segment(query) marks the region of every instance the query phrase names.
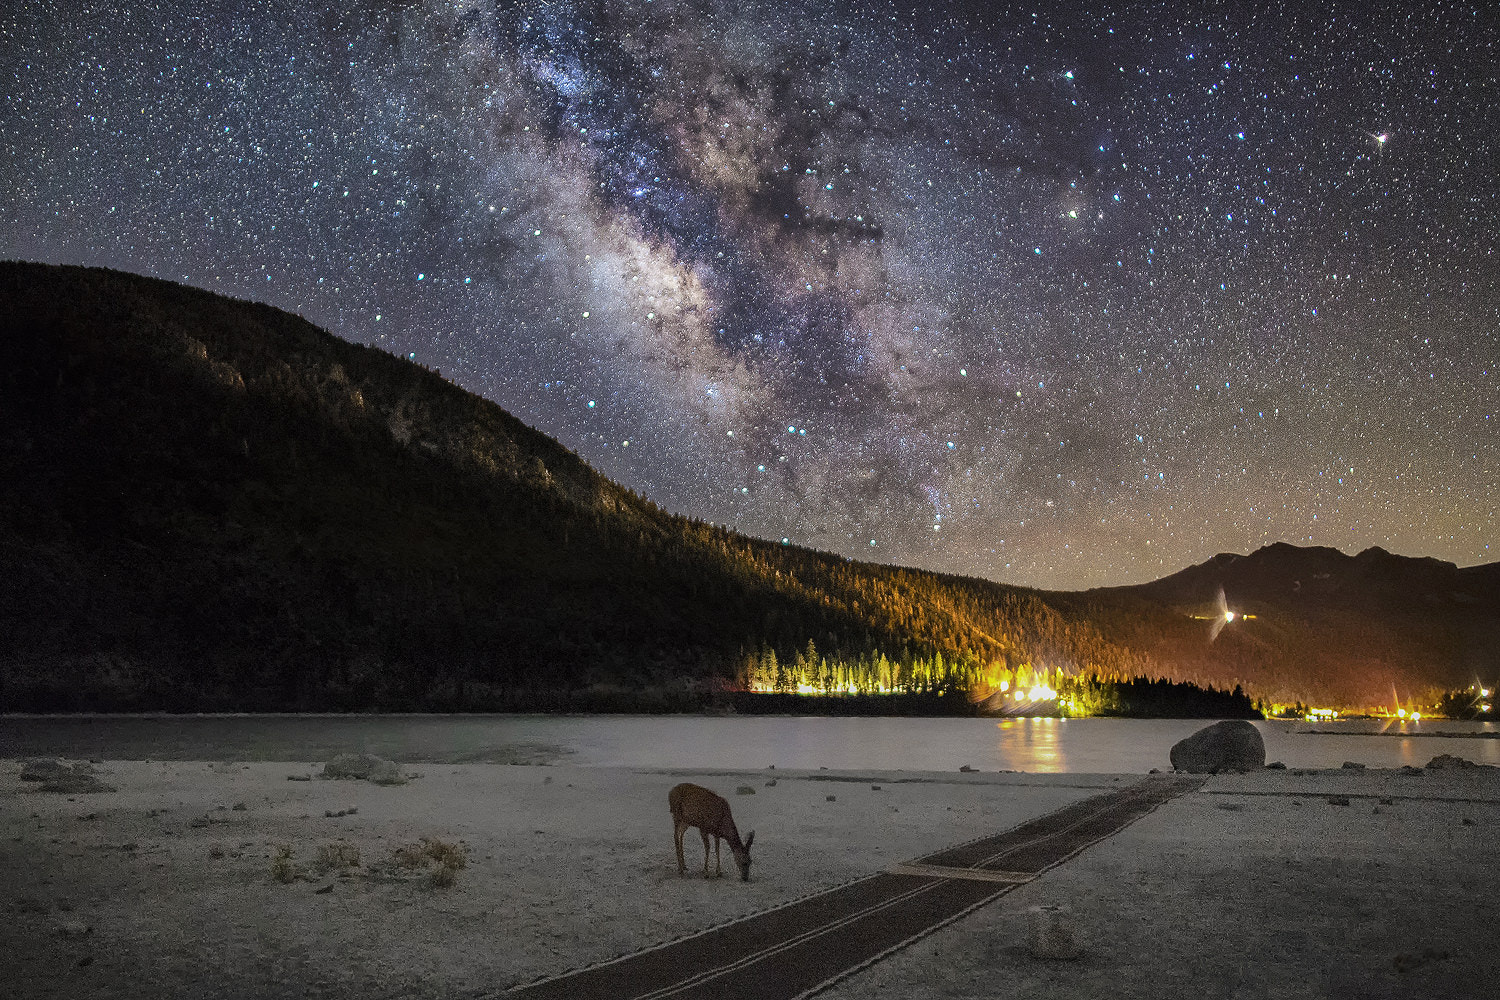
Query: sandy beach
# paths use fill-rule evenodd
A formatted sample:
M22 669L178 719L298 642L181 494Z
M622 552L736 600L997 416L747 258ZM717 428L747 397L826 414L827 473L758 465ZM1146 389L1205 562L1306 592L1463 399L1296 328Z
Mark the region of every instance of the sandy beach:
M0 973L18 997L484 996L755 913L968 839L1000 831L1140 775L811 771L706 772L512 765L402 765L411 780L396 786L316 778L323 763L101 761L91 768L115 792L53 793L21 779L18 760L0 763ZM1369 769L1220 775L1034 881L832 987L827 997L1383 997L1442 991L1455 997L1495 996L1493 928L1500 922L1500 770L1404 772ZM682 779L712 786L728 798L742 831L756 830L754 880L740 883L725 851L726 878L701 879L701 843L688 834L689 879L677 874L665 793ZM1034 960L1025 947L1028 907L1066 905L1086 948L1078 961Z

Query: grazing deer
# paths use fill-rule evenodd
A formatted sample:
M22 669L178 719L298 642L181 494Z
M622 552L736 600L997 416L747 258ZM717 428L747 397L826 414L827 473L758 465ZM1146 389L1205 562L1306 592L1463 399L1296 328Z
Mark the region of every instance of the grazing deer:
M709 789L690 783L682 783L673 787L669 793L669 806L675 827L674 836L680 875L686 873L683 845L684 834L691 827L697 827L702 837L705 852L704 877L708 878L709 836L714 836L714 854L717 877L723 876L720 861L720 839L727 840L742 880L747 881L751 862L750 851L755 834L753 830L742 843L727 801Z

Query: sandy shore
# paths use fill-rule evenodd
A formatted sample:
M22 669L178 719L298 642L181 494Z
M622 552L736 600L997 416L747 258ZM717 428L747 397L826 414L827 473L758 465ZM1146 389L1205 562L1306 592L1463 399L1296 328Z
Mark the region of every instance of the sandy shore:
M52 794L20 780L17 761L0 761L0 975L20 997L479 996L656 943L809 894L951 844L998 831L1140 776L811 772L670 772L552 766L420 765L407 785L383 787L360 781L288 781L320 770L312 763L98 762L94 770L117 792ZM1500 771L1443 771L1414 776L1374 771L1268 772L1215 779L1032 883L834 987L835 997L1353 997L1442 990L1456 996L1492 996L1493 928L1500 925ZM743 831L757 830L755 880L678 878L665 793L678 780L697 780L727 795ZM1075 963L1033 960L1024 948L1026 909L1041 903L1069 905L1088 947ZM425 839L462 847L468 862L448 887L434 885L435 864L398 851ZM359 865L325 868L318 857L355 852ZM688 861L695 872L702 851L690 833Z

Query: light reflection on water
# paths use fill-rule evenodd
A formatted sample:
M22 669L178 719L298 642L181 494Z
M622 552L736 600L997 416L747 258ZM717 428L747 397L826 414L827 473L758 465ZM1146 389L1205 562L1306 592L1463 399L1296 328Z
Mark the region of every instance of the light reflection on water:
M49 754L110 759L323 761L339 752L364 750L405 762L460 763L554 763L651 768L893 770L957 771L964 764L982 771L1143 773L1154 767L1167 770L1171 745L1208 724L1208 720L828 718L820 717L588 716L460 715L454 716L280 716L0 717L0 759ZM1372 767L1420 766L1442 753L1500 766L1500 739L1439 739L1414 734L1497 732L1495 724L1427 720L1417 723L1376 720L1342 720L1324 723L1257 721L1268 756L1292 767L1329 768L1351 760Z

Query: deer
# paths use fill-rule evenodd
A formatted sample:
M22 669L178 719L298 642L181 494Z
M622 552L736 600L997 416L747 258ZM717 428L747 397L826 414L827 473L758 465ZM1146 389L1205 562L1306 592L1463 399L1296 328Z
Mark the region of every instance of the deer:
M709 789L690 783L680 783L669 791L669 806L674 822L674 837L680 876L685 876L687 870L684 857L683 838L689 827L698 827L705 850L704 877L709 879L709 836L713 836L716 877L722 877L720 858L720 839L728 842L742 881L749 881L750 851L755 835L753 830L742 843L727 801Z

